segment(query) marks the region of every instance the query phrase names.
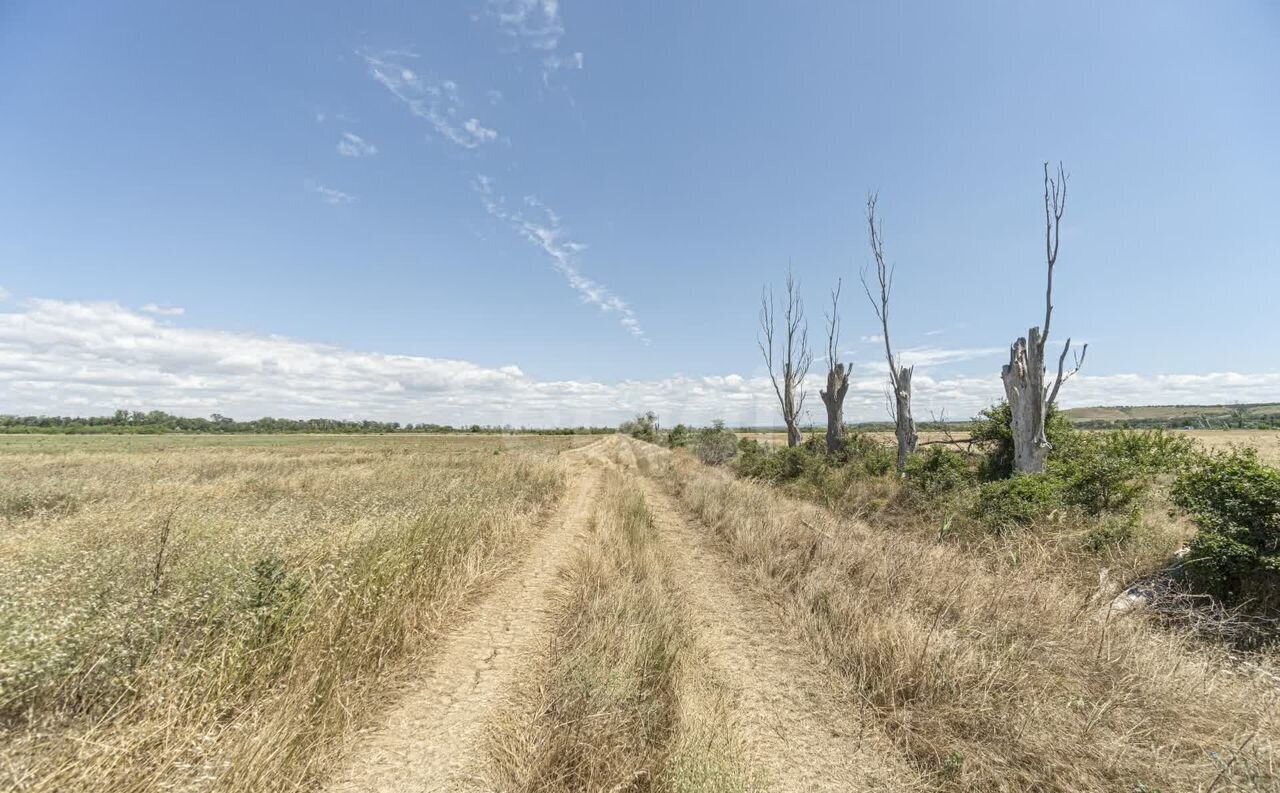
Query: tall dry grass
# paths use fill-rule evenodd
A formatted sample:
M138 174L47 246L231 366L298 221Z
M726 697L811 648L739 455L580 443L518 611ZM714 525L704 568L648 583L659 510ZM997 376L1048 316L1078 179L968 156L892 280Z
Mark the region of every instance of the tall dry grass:
M724 692L701 672L697 648L691 647L680 604L672 599L663 555L650 513L637 486L615 471L609 473L588 540L565 570L556 597L557 625L545 668L532 670L512 705L509 717L490 732L487 789L506 792L649 791L738 791L747 789L737 744L726 730Z
M893 739L939 789L962 791L1117 791L1280 790L1274 754L1280 735L1274 683L1239 671L1224 656L1136 617L1110 614L1106 606L1113 591L1090 589L1058 575L1053 553L982 558L952 543L926 540L927 532L888 532L781 495L775 488L735 479L685 458L654 450L641 461L715 537L729 561L746 569L830 671L833 682L870 704Z
M375 682L407 654L424 651L460 602L500 571L562 489L561 474L550 458L556 444L515 449L494 440L460 443L450 439L310 439L211 444L107 439L100 445L79 442L0 451L0 789L24 791L261 790L312 789L349 734L378 702Z

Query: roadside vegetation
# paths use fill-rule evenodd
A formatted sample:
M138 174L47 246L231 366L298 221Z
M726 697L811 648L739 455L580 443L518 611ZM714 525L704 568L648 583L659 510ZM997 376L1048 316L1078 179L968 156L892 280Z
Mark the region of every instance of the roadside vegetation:
M182 448L96 446L0 452L0 789L37 792L190 789L247 791L314 788L352 731L365 723L385 695L377 682L395 673L402 658L430 650L433 632L446 626L459 606L508 564L562 490L562 474L537 447L427 440L329 441L323 443L193 446Z
M1264 654L1245 669L1225 649L1187 630L1116 611L1112 603L1121 583L1098 577L1099 569L1154 564L1176 543L1156 526L1127 523L1132 506L1151 493L1133 490L1170 464L1194 477L1205 461L1176 462L1190 451L1159 436L1120 435L1080 441L1082 465L1102 465L1117 448L1130 450L1120 488L1098 490L1064 471L983 481L981 461L939 448L916 456L903 479L893 475L895 450L876 443L835 462L822 452L821 439L792 449L756 449L749 441L733 465L713 470L686 456L651 455L645 465L711 533L726 558L745 572L828 669L834 686L872 706L887 733L937 790L1273 790L1277 784L1274 753L1279 734L1273 664Z
M1253 450L1241 446L1206 450L1186 435L1160 430L1079 431L1054 410L1045 425L1053 450L1044 473L1014 474L1009 406L1001 402L984 412L961 440L941 434L907 458L902 475L896 474L896 455L883 437L846 430L834 452L817 433L790 447L737 436L719 422L706 429L691 429L679 424L660 439L673 448L686 448L704 463L726 466L739 477L764 482L836 512L921 538L957 544L982 556L1040 556L1054 560L1057 577L1094 587L1102 575L1116 594L1132 583L1140 588L1142 601L1171 619L1193 622L1210 638L1229 638L1239 649L1262 649L1280 641L1276 618L1280 616L1280 469L1263 464Z

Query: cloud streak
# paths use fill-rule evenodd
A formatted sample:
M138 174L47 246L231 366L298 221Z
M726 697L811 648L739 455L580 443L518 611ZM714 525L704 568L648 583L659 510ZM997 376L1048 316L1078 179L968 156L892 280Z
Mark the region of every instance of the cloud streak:
M426 121L440 137L465 149L475 149L498 138L497 130L484 126L476 117L466 115L458 84L451 80L426 79L411 67L417 55L411 52L392 51L377 55L361 52L357 54L365 61L370 76L385 88L415 116Z
M144 312L158 316L180 316L185 313L185 309L179 306L170 306L153 303L147 303L140 309Z
M159 409L185 415L207 415L366 418L395 421L553 426L615 423L644 410L654 409L667 422L705 423L720 417L735 425L777 425L776 405L767 377L735 374L612 382L534 379L515 366L487 367L463 360L366 352L280 336L183 327L113 303L30 299L12 311L0 311L0 401L8 412L27 414L105 414L117 409ZM1077 376L1064 391L1064 405L1256 402L1272 400L1280 390L1280 373L1228 373ZM943 411L953 419L970 416L1002 395L998 374L988 376L939 378L917 373L914 397L920 416ZM846 416L852 421L884 419L883 376L854 377L846 403ZM811 390L822 385L816 374L804 384ZM802 419L822 422L817 414Z
M376 155L378 150L376 146L369 143L355 133L344 132L336 147L339 154L345 157L359 158Z
M647 343L648 339L634 311L626 301L614 294L605 286L582 274L576 262L577 255L586 249L586 245L568 238L563 231L560 216L532 196L524 198L524 211L509 210L504 199L495 192L493 179L480 174L473 182L473 187L489 214L510 224L521 236L544 252L550 259L553 267L585 303L596 306L604 312L617 314L621 325L633 336Z
M339 205L351 203L356 200L355 196L349 194L339 190L315 183L307 183L307 188L321 198L321 200L330 205Z

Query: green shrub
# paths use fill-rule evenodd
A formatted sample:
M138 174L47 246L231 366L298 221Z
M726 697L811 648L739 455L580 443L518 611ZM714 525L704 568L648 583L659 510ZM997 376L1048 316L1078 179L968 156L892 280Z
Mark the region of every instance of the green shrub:
M790 482L799 479L822 463L819 456L810 448L803 446L796 447L782 447L773 453L777 458L777 481L784 482Z
M863 433L852 432L847 434L840 448L832 456L832 461L842 465L855 465L865 474L871 476L882 476L894 469L896 463L895 452L885 444Z
M1118 431L1076 433L1065 447L1049 457L1048 471L1063 482L1065 501L1093 515L1117 512L1130 509L1149 488L1155 476L1162 473L1174 473L1194 459L1197 453L1192 440L1160 431Z
M966 456L954 450L939 446L930 446L924 452L908 457L906 468L906 482L912 490L927 497L935 497L947 494L973 481L974 473L973 468Z
M720 465L728 462L738 453L738 441L737 436L726 428L724 422L720 420L716 420L711 428L702 429L697 433L694 448L694 453L702 462L712 465Z
M1253 449L1206 455L1198 464L1188 468L1174 483L1173 500L1192 515L1201 530L1192 541L1184 566L1188 582L1194 587L1230 604L1253 600L1263 609L1273 609L1280 604L1280 470L1260 463Z
M750 439L743 439L738 445L737 473L741 476L780 484L819 474L827 465L824 453L816 452L811 443L793 447L771 447Z
M1167 432L1161 429L1140 431L1122 429L1087 435L1081 433L1080 437L1096 437L1101 439L1101 444L1105 453L1124 458L1146 473L1174 472L1195 459L1198 455L1195 443L1188 437Z
M1048 474L1027 474L985 483L980 487L975 509L979 520L996 531L1001 531L1028 526L1062 506L1062 483Z
M692 439L692 434L684 424L681 423L676 425L668 432L667 439L667 445L671 448L680 448L688 445Z
M1148 490L1151 475L1132 458L1109 452L1106 443L1095 437L1081 437L1070 453L1050 457L1048 468L1049 474L1061 481L1063 500L1093 516L1129 508Z
M776 461L767 446L752 438L743 437L738 440L738 454L735 464L738 475L747 478L772 481L776 478Z

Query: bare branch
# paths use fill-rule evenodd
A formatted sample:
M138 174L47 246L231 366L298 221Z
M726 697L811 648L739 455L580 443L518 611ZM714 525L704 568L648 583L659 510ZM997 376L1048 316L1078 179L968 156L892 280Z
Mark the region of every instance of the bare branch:
M867 197L866 208L870 243L876 266L876 278L879 289L879 300L874 296L867 282L865 268L861 276L864 289L875 313L881 324L887 362L890 370L890 378L895 392L901 387L898 379L896 362L892 352L888 321L890 300L894 270L887 263L883 247L882 224L877 220L876 209L879 194L871 193Z
M1046 230L1045 235L1047 274L1045 319L1042 327L1041 342L1047 344L1052 314L1052 291L1054 270L1058 255L1060 222L1065 210L1067 179L1062 163L1059 163L1056 178L1051 178L1048 169L1049 164L1046 160L1043 165L1044 171L1044 197Z
M1068 338L1059 359L1057 374L1054 384L1045 402L1046 411L1055 404L1059 390L1062 384L1081 370L1087 352L1088 344L1084 345L1079 353L1074 356L1074 366L1072 370L1064 374L1064 363L1071 344L1072 339Z
M808 328L802 300L799 295L797 281L789 269L786 280L786 298L783 308L781 339L777 339L776 311L772 292L766 289L762 294L760 316L760 333L758 343L775 391L788 432L789 446L798 442L798 417L805 401L803 383L812 362L812 354L809 349L807 336ZM800 391L797 399L797 387Z
M842 279L838 279L837 286L831 291L831 307L830 312L826 314L828 343L827 344L827 358L829 367L834 367L838 362L838 349L840 326L840 321L838 309L838 304L842 287Z
M758 343L776 394L781 404L783 399L774 364L774 349L775 315L774 302L772 290L768 288L762 288L761 307L759 316L760 332Z
M972 437L966 438L962 447L960 440L956 439L947 425L945 414L945 408L938 414L930 414L933 422L938 430L944 437L940 440L922 441L917 444L921 446L932 445L949 445L955 448L958 452L968 455L976 455L973 449L974 441Z

